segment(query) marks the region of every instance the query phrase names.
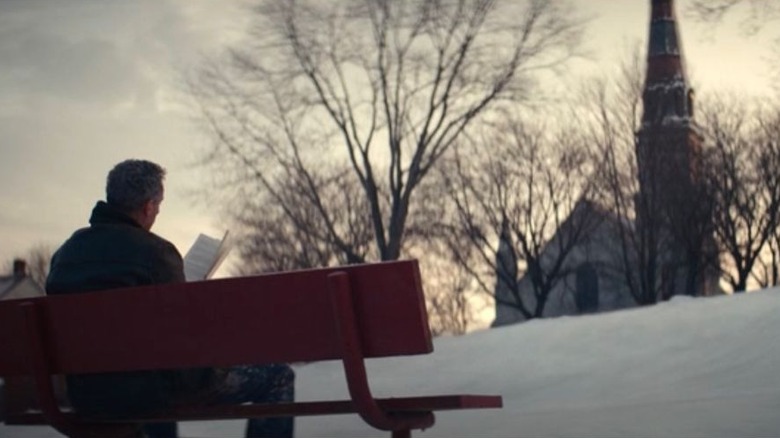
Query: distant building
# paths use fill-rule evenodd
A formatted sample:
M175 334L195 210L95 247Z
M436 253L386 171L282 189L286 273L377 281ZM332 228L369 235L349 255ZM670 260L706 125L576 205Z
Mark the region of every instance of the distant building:
M571 215L596 213L599 217L599 224L587 240L576 247L567 260L564 269L567 275L550 294L543 313L544 317L599 312L635 306L637 302L626 286L617 258L623 255L618 234L621 228L630 228L640 233L651 232L669 242L665 251L658 255L656 270L662 299L680 294L709 295L717 291L718 273L713 267L714 240L705 218L696 216L696 197L700 188L702 140L694 120L694 94L687 81L672 0L651 0L651 17L641 126L636 138L639 191L637 195L637 222L623 225L613 214L588 201L581 201ZM514 302L513 291L500 281L503 275L509 278L516 266L507 233L502 233L497 259L496 316L493 327L524 321L524 317L515 307L501 303ZM518 290L527 306L533 308L535 302L529 273L520 279ZM545 248L545 252L555 251L557 238L567 225L567 220Z
M35 282L27 273L26 261L19 259L15 259L13 265L13 274L5 276L0 276L0 300L4 300L36 297L45 295L43 287Z
M616 217L593 202L580 201L567 221L566 220L544 249L542 257L556 258L559 238L579 215L588 215L595 224L587 238L579 243L568 255L562 270L566 274L552 291L544 307L542 317L552 317L592 313L621 309L635 306L636 302L625 287L619 265L620 250L618 236L619 229ZM510 261L516 259L506 233L502 233L496 263L498 270L507 269L502 273L497 273L496 298L496 317L492 326L501 326L525 321L525 317L514 306L499 303L515 302L512 289L501 280L504 275L508 278L513 278L511 270L517 264ZM527 308L532 309L537 305L530 276L529 272L520 278L517 290Z

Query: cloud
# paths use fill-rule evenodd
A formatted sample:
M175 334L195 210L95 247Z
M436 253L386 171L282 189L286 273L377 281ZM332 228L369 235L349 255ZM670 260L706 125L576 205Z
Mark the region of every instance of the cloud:
M34 0L0 0L0 205L6 206L0 213L0 261L39 241L60 242L74 229L84 225L92 204L102 196L105 173L116 163L128 157L148 158L169 168L169 191L158 231L185 250L199 230L207 230L211 215L196 211L182 192L201 180L196 173L187 171L195 149L203 140L179 111L166 111L161 102L177 92L178 74L197 65L201 55L219 50L228 35L236 35L241 20L235 18L233 2L162 0L107 1L85 0L39 1Z
M71 110L74 105L80 110L104 111L120 107L154 111L157 95L163 90L175 86L177 70L187 68L201 42L208 39L206 33L193 31L192 14L181 3L164 1L104 2L71 0L67 2L0 2L0 54L4 67L0 73L0 114L28 112Z
M17 39L14 44L6 44L0 55L10 69L3 76L3 86L10 88L10 96L23 97L29 101L39 99L53 99L110 106L154 92L154 85L131 54L123 53L117 45L109 41L93 39L71 41L48 34L29 34Z

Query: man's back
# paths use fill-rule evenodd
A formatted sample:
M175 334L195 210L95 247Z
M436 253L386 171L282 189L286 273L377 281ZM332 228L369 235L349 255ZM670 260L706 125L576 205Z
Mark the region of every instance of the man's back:
M137 225L132 219L101 201L94 207L90 221L91 226L77 231L54 255L46 287L49 295L107 290L119 288L184 281L181 256L172 244ZM177 393L189 387L203 385L210 374L204 370L187 373L172 371L156 371L91 375L68 376L68 394L74 407L81 412L95 414L117 414L158 410L165 407Z
M183 268L180 254L172 244L133 223L131 219L101 201L94 207L90 221L91 227L78 230L54 255L46 287L48 294L74 293L155 284L160 284L184 281Z

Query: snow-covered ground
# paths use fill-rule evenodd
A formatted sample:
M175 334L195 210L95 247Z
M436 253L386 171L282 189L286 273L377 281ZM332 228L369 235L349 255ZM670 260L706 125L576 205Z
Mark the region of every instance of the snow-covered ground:
M780 437L780 288L747 294L701 299L680 298L652 307L591 316L549 319L473 333L464 337L436 339L433 355L375 360L369 363L369 376L375 393L380 396L432 395L451 393L500 394L504 397L504 409L438 413L435 427L412 435L427 437ZM340 364L328 362L297 367L297 394L299 401L348 397ZM296 437L386 437L390 435L364 425L355 415L309 418L296 419ZM241 437L243 421L180 423L180 434L185 437ZM58 437L52 429L37 427L0 427L0 436L26 438Z

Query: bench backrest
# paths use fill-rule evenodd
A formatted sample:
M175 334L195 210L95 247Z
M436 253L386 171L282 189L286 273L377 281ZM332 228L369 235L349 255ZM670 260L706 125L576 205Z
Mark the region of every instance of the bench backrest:
M281 362L340 359L342 350L328 290L328 275L335 272L347 272L360 336L360 343L365 357L376 357L427 353L433 351L417 261L411 260L270 274L256 276L124 289L0 302L0 376L29 374L28 349L24 334L26 327L20 304L26 302L34 303L51 372L61 374Z

